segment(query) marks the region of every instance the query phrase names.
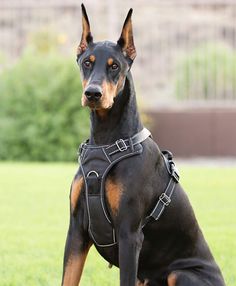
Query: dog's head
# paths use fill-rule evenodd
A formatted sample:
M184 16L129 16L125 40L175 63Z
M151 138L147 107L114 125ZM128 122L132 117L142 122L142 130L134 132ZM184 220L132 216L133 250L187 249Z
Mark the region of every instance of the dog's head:
M92 109L99 110L106 110L112 107L115 99L119 93L123 88L126 76L136 55L136 52L133 40L132 23L131 21L132 9L130 9L124 23L120 38L115 44L109 41L94 43L92 35L90 30L90 26L87 14L84 6L82 3L82 37L77 52L77 61L80 67L82 78L83 91L82 100L82 106L88 106Z

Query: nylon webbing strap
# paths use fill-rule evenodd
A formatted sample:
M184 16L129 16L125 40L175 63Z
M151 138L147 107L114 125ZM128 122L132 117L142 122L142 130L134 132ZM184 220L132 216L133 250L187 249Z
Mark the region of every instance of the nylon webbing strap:
M167 166L168 171L171 177L167 186L164 192L160 195L156 205L150 215L145 218L143 225L143 228L152 218L156 221L159 219L166 207L168 207L171 202L171 198L173 194L176 185L179 181L179 175L176 167L172 159L173 158L171 152L167 151L163 151L164 159Z
M114 144L110 145L104 149L107 155L110 156L115 154L119 152L123 152L131 148L131 149L135 147L134 146L144 141L149 137L151 136L151 134L149 130L145 128L143 129L132 137L128 139L121 139L117 140Z
M107 145L91 145L88 140L80 145L78 152L80 158L81 157L82 158L85 150L90 150L99 149L103 150L104 154L106 155L107 159L110 163L117 159L117 158L130 154L134 152L136 148L136 146L144 141L149 137L152 137L150 132L148 129L144 128L142 130L133 136L127 139L120 139L116 140L113 144Z

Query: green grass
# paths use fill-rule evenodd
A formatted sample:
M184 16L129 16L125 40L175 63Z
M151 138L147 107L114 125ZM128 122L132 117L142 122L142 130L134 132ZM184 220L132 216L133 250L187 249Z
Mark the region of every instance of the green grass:
M0 163L0 282L0 286L48 286L60 285L63 253L65 240L69 217L69 186L77 167L75 164L65 164L15 163ZM228 286L235 286L236 277L236 168L216 168L179 166L181 171L181 182L188 194L196 212L200 224L217 261L221 268ZM85 268L81 286L109 286L118 285L119 273L115 267L109 270L105 261L92 248Z

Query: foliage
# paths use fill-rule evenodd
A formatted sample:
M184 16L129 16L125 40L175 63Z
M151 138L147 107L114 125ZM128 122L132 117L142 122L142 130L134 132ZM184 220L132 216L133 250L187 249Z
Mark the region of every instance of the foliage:
M0 194L1 202L0 215L1 219L0 226L0 251L1 255L0 264L0 286L49 286L60 285L64 247L69 221L69 186L77 167L75 164L61 163L5 163L0 163ZM221 268L228 286L235 286L236 276L236 210L235 206L236 196L235 188L236 184L236 168L225 168L218 165L211 168L202 166L196 167L190 165L178 166L181 172L181 182L189 196L204 234L217 261ZM118 271L115 266L110 270L106 261L93 248L89 253L81 283L81 286L102 286L118 285L119 277Z
M15 65L1 72L0 79L0 160L13 160L68 161L76 158L76 151L80 142L86 139L88 127L88 117L87 113L81 106L80 99L82 91L78 70L75 63L71 58L65 57L55 50L52 52L44 53L46 48L43 45L43 52L36 50L32 46L26 50L23 55Z
M195 49L183 57L181 59L177 65L175 84L175 92L178 99L205 99L209 100L224 99L235 99L236 89L236 54L230 47L220 44L206 44L205 46L201 46Z

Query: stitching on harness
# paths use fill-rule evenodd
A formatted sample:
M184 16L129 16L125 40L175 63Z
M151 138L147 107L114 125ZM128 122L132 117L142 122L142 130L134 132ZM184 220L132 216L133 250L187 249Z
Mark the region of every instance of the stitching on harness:
M106 157L109 162L110 164L111 162L111 161L107 154L106 153L103 147L102 150Z

